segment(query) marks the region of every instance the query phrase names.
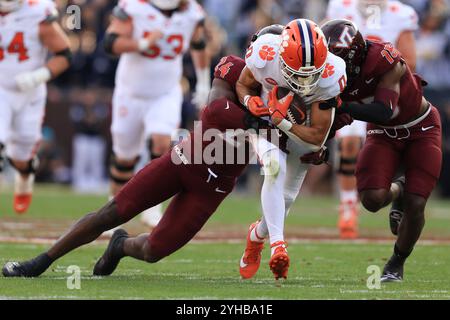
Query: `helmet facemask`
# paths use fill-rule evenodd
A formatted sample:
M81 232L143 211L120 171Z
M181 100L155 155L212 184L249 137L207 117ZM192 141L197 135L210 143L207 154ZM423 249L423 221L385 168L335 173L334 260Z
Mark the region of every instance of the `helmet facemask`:
M295 70L288 66L285 62L281 56L280 61L281 72L284 78L289 86L291 90L298 94L303 95L310 93L317 85L323 72L325 68L325 63L318 69L314 67L302 67L300 71Z

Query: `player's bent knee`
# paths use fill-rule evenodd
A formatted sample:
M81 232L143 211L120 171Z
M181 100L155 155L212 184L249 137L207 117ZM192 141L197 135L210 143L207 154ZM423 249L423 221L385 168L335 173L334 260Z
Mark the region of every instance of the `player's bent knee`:
M377 190L366 190L361 192L360 195L361 203L363 204L364 208L373 213L377 212L382 208L385 206L389 190L379 189L375 189Z
M113 155L111 159L110 172L110 176L111 180L118 184L124 184L128 182L133 176L135 167L139 159L139 156L132 160L122 160Z
M158 158L170 150L171 144L170 136L151 136L147 143L147 147L150 155L150 158L154 160Z

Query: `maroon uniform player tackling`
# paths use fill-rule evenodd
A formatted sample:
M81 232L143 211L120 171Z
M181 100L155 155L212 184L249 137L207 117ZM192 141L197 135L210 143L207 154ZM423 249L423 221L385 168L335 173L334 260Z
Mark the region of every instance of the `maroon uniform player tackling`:
M108 275L112 273L122 257L127 256L150 262L155 262L176 251L188 242L202 227L219 205L232 190L238 177L247 164L190 164L194 157L183 153L189 144L193 144L194 132L190 137L176 146L172 150L143 168L134 178L129 181L115 198L97 212L88 214L82 218L46 252L31 260L19 263L10 261L2 269L4 276L23 276L30 277L39 276L57 259L78 247L96 239L105 231L127 222L140 212L173 197L161 221L150 234L143 234L131 239L123 229L116 230L107 249L94 268L94 275ZM241 58L229 56L221 60L217 67L208 105L202 114L203 131L213 128L223 132L227 129L248 129L250 122L253 127L262 121L254 118L238 105L234 90L235 84L245 64ZM201 153L210 142L202 140Z
M323 25L322 29L329 42L329 50L344 59L347 65L348 84L341 96L343 102L337 109L337 113L347 113L356 119L369 122L366 142L358 158L356 172L358 192L362 203L367 210L374 212L392 203L390 218L391 230L397 237L393 255L384 268L382 281L399 281L403 279L403 265L420 236L424 223L424 211L427 200L436 184L440 174L442 157L441 146L441 124L438 110L423 98L422 87L424 81L417 75L412 73L400 54L390 43L381 43L365 41L354 24L346 20L332 20ZM403 175L391 183L400 170Z

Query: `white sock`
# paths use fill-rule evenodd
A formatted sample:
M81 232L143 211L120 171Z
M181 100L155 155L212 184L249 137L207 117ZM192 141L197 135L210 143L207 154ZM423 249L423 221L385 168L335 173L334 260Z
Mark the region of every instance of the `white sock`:
M23 179L22 175L18 172L16 172L15 175L15 181L14 188L15 194L19 195L20 194L32 194L33 190L33 186L35 178L35 174L29 174L27 178Z
M345 190L341 190L340 193L340 198L341 202L352 202L356 203L358 201L358 197L357 190L349 190L351 191Z
M251 230L250 236L250 240L253 242L264 242L267 235L262 236L257 229L261 223L260 221L252 231Z
M269 234L270 244L280 240L284 240L285 203L284 198L284 186L286 178L286 154L277 149L278 150L271 150L269 155L263 157L263 163L266 160L272 161L272 168L276 168L276 170L269 168L268 172L272 174L265 174L261 194L261 201L264 218Z

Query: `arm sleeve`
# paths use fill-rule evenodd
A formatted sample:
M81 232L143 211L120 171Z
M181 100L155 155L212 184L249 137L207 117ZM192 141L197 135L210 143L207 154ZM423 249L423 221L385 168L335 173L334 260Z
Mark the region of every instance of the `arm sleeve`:
M388 107L384 104L378 101L373 101L375 102L367 104L351 103L343 103L341 107L338 109L341 114L343 112L349 114L353 118L357 120L378 124L384 124L388 122L391 118L393 114L393 110Z

